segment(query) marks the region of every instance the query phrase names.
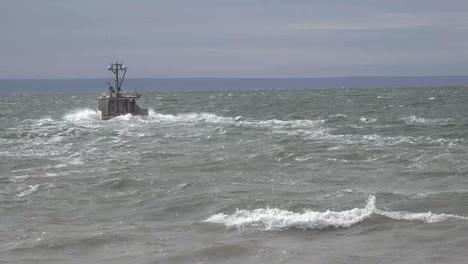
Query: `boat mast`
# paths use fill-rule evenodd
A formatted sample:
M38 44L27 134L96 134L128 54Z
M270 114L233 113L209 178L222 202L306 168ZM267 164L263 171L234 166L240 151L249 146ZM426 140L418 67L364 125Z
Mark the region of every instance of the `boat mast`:
M119 97L121 89L121 86L123 82L127 69L127 68L123 63L115 62L116 63L112 63L108 66L108 70L113 72L115 76L115 87L114 94L115 92L115 97ZM119 79L119 71L122 71L123 73L122 77L123 78Z

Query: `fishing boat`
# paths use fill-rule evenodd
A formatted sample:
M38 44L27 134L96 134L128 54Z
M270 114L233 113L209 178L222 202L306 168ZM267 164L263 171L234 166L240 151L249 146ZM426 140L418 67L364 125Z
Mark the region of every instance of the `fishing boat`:
M98 105L97 110L102 120L108 120L117 116L130 114L135 115L148 116L148 109L145 109L138 106L136 102L142 96L134 91L128 93L121 90L122 85L127 71L127 67L122 63L116 62L112 63L108 66L108 70L112 72L115 76L115 80L114 87L108 82L108 86L109 91L107 93L103 93L98 99ZM121 76L119 79L119 74Z

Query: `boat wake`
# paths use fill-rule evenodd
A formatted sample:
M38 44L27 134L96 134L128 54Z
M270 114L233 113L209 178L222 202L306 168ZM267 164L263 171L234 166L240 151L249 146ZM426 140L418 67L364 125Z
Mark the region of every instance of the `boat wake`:
M302 213L297 213L285 210L275 208L271 208L251 210L237 210L235 213L228 215L221 213L213 215L204 222L224 225L229 228L236 228L240 229L247 228L265 230L285 230L293 228L305 230L308 229L346 228L365 221L376 215L383 216L394 220L421 221L427 223L432 223L443 222L449 220L468 220L468 217L461 216L450 214L416 213L399 211L386 211L377 209L375 196L371 195L368 199L367 204L364 208L358 208L342 211L331 211L321 212L306 210Z

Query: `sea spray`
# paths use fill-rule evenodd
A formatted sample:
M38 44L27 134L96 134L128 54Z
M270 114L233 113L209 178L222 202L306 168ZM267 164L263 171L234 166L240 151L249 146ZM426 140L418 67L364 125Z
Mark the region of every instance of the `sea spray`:
M99 114L94 110L87 108L83 108L81 109L77 109L70 112L63 116L63 119L70 122L85 121L99 120Z

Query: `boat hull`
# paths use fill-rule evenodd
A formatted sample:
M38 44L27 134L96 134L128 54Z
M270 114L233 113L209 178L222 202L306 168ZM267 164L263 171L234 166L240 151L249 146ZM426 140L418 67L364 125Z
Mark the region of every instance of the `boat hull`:
M122 113L118 114L103 114L102 111L98 111L101 120L108 120L116 117L125 115L130 114L136 116L148 116L148 109L139 108L143 111L136 113L125 113L127 114Z
M102 120L108 120L118 116L127 115L127 114L143 116L148 116L150 110L143 108L139 107L136 103L136 98L130 97L120 97L116 98L108 97L103 97L99 99L98 106L98 111L100 112L100 116Z

